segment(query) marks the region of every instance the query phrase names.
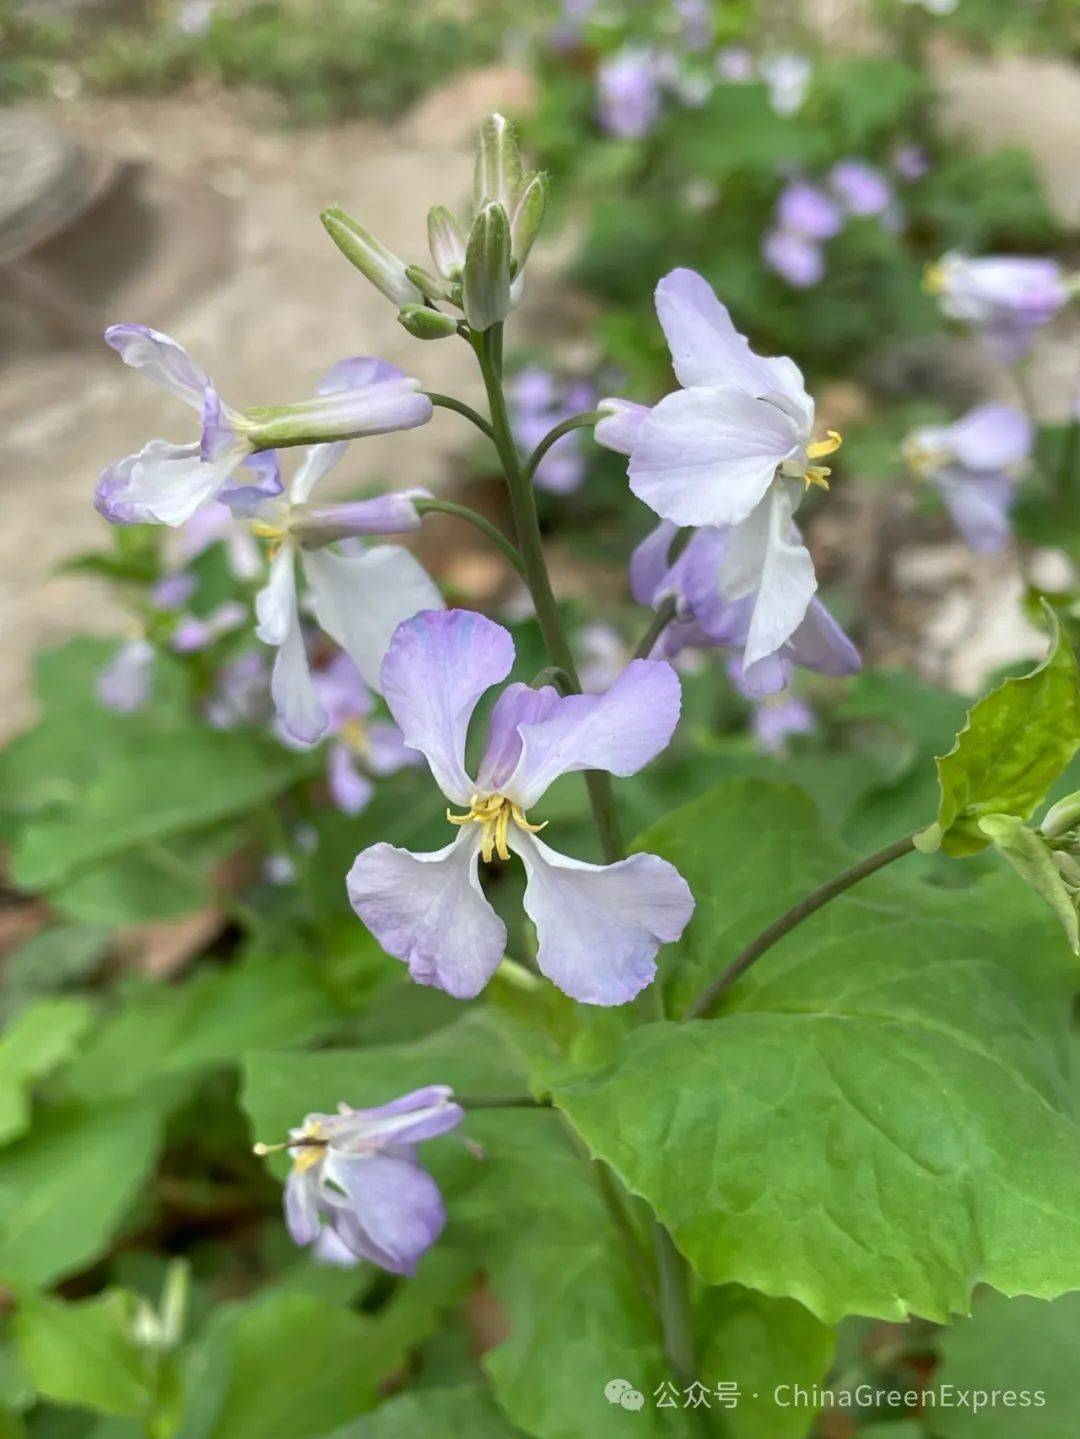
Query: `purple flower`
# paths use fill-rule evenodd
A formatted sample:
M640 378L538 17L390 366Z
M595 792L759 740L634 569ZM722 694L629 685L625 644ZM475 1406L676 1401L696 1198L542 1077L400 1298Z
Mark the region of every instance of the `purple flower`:
M528 367L517 374L509 388L512 427L519 444L527 451L532 451L554 426L593 406L595 397L591 387L581 382L567 386L559 383L549 372L538 367ZM534 474L535 484L551 493L568 494L579 488L585 477L586 464L581 445L582 431L572 431L557 441L544 456Z
M444 796L464 813L446 815L459 832L451 843L435 853L414 854L382 842L359 854L347 879L352 906L387 952L406 962L414 979L465 999L481 992L504 957L506 927L482 894L478 864L520 856L526 876L524 906L538 933L537 965L560 989L581 1002L603 1005L625 1004L654 979L659 944L678 940L694 906L686 882L667 861L642 853L609 865L587 864L561 854L542 843L529 814L559 775L593 768L624 776L636 773L666 746L679 720L680 684L669 664L647 660L633 660L606 694L562 696L552 687L507 686L493 708L485 751L474 781L463 766L468 723L481 694L510 673L515 651L509 632L480 614L458 610L420 614L398 628L384 662L382 679L387 703L409 746L422 751Z
M683 648L723 648L731 652L742 693L754 697L776 693L788 684L795 665L840 678L858 671L861 663L857 650L820 600L812 597L798 625L771 651L756 655L749 643L754 626L776 603L766 588L775 581L763 566L758 588L743 589L746 577L755 575L758 558L744 554L754 543L753 527L706 527L696 532L673 565L667 560L678 527L664 520L633 551L630 568L632 591L637 602L657 608L669 597L677 601L675 620L661 635L652 657L673 659ZM792 525L791 544L801 545L797 530Z
M583 690L587 693L603 693L615 683L627 663L627 648L617 631L609 624L598 621L583 626L578 636L581 657L579 672Z
M924 147L916 144L909 143L897 146L892 155L892 164L897 175L905 181L914 182L924 177L931 168L929 157Z
M415 427L431 418L432 402L420 392L420 382L374 360L350 360L336 368L349 382L321 388L318 397L298 405L246 412L226 407L206 372L171 337L141 325L123 324L110 326L104 338L126 363L178 397L201 416L201 435L198 443L182 445L152 439L140 452L117 461L102 472L95 496L96 507L110 522L182 525L203 506L232 492L280 493L273 456L267 468L255 461L257 484L240 481L239 472L259 452L309 439L312 434L335 440Z
M267 716L267 666L262 652L251 650L220 668L216 674L212 693L206 705L206 719L213 728L230 729L240 725L262 722Z
M828 183L848 213L853 216L869 216L880 215L887 211L893 200L893 190L887 178L876 168L861 160L850 158L837 162L829 172Z
M630 489L659 515L679 526L705 526L723 531L723 554L711 583L725 613L714 621L725 642L743 647L746 673L763 693L782 686L794 643L816 668L823 643L827 665L834 665L832 637L826 644L818 633L824 611L810 608L817 585L813 562L792 520L805 488L813 484L827 488L828 467L815 463L840 447L838 433L821 442L811 442L815 411L798 368L789 358L765 359L755 355L706 281L690 270L675 270L660 282L656 296L657 310L682 388L646 412L623 401L601 401L596 436L600 443L629 454Z
M287 1226L295 1244L313 1247L314 1256L328 1262L351 1264L365 1260L395 1274L412 1275L420 1258L435 1243L445 1224L445 1210L437 1185L416 1157L416 1144L455 1129L465 1116L448 1086L432 1085L373 1109L355 1109L341 1103L336 1114L307 1114L301 1127L291 1130L293 1167L285 1186L284 1207Z
M597 73L599 122L607 133L623 139L639 139L651 132L660 117L660 79L656 57L648 48L626 48L600 65Z
M154 604L161 609L171 610L181 608L193 595L197 587L196 577L188 571L181 570L163 575L153 588L151 597Z
M1052 259L1007 256L971 258L952 251L926 270L925 285L930 293L936 295L942 312L950 318L960 320L979 328L991 352L1006 363L1018 360L1027 353L1036 330L1049 322L1068 301L1070 293L1059 265Z
M715 28L711 7L707 0L674 0L674 7L681 25L681 41L684 49L691 52L703 50L712 42Z
M904 456L916 476L930 479L939 491L961 535L972 549L983 552L998 550L1007 542L1010 532L1009 514L1014 498L1015 481L1030 457L1034 437L1031 423L1023 413L1005 404L980 405L952 425L919 429L904 439Z
M781 755L786 752L788 739L793 735L812 733L817 726L813 711L802 699L790 694L760 700L746 683L740 662L736 659L729 664L729 674L736 689L752 702L751 728L761 750L768 754Z
M775 228L766 232L762 240L762 255L767 265L789 284L797 288L808 288L820 282L825 272L825 259L822 245L817 241L791 230Z
M136 638L125 642L98 675L96 688L99 701L106 708L118 713L130 713L145 707L150 697L156 655L153 646L144 638Z
M743 84L751 82L755 76L754 61L748 49L738 45L731 45L723 48L717 53L715 64L717 76L727 83Z
M319 505L308 502L315 485L339 462L348 446L343 442L310 446L291 484L287 499L260 500L246 510L256 534L272 542L272 558L268 582L256 597L257 636L278 650L271 681L271 692L280 722L294 739L311 744L327 730L328 716L312 683L301 624L296 575L297 556L311 592L319 627L347 652L366 683L377 689L382 658L398 623L419 611L442 606L438 589L414 556L402 547L386 545L345 555L328 548L333 541L365 535L402 533L417 528L421 522L413 501L422 491L384 495L372 500ZM320 388L330 394L353 381L348 363L334 367ZM373 384L385 384L385 373L400 374L393 367L365 359Z
M248 609L238 601L225 601L205 618L187 616L180 621L170 639L171 648L178 653L194 653L207 647L216 639L235 630L248 619Z
M814 240L827 240L839 233L843 223L843 217L836 203L825 189L804 180L793 180L786 185L778 198L776 213L777 224L782 229Z

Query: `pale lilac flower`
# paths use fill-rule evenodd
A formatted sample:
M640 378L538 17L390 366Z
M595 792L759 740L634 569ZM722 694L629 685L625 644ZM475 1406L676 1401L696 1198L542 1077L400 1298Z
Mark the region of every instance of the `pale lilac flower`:
M224 544L227 565L231 575L238 580L249 581L258 577L262 568L261 552L250 532L250 528L241 524L229 506L219 501L210 501L170 537L179 563L187 565L217 542ZM280 475L276 487L263 492L268 497L281 493ZM253 498L250 490L242 497L246 502Z
M317 397L302 404L265 410L237 411L225 405L206 372L171 337L142 325L124 324L110 326L104 338L126 363L178 397L201 416L201 436L197 443L181 445L153 439L138 453L119 460L102 472L94 500L100 512L112 522L182 525L204 505L239 489L273 493L273 472L261 474L254 488L239 473L255 454L279 444L302 443L316 433L320 439L339 440L415 427L430 419L433 405L420 391L420 382L370 360L365 371L358 362L344 362L343 368L352 365L353 384L320 390Z
M267 683L267 666L264 654L256 650L251 650L224 665L217 671L212 692L205 709L207 722L215 729L229 729L242 725L260 723L266 719L268 710Z
M683 877L664 859L641 853L609 865L588 864L560 854L540 841L531 814L555 778L567 773L598 768L623 777L637 772L666 746L677 724L680 702L679 681L669 664L647 660L633 660L606 694L562 696L553 688L512 684L502 692L492 712L486 747L475 780L464 769L467 726L481 694L507 677L514 662L514 644L507 630L480 614L457 610L421 614L399 627L383 664L385 698L409 746L422 751L444 796L465 813L447 815L459 831L451 843L435 853L414 854L382 842L359 854L347 879L352 906L387 952L406 962L414 979L443 989L458 998L472 998L484 988L503 958L507 930L479 887L478 865L518 854L525 868L524 910L537 929L537 967L562 990L581 1002L611 1006L629 1001L655 977L657 948L680 937L694 906Z
M98 675L96 688L99 701L106 708L118 713L130 713L145 707L150 698L156 655L154 648L145 638L139 637L125 642Z
M191 572L181 570L163 575L153 588L151 594L152 601L159 608L167 610L179 609L189 601L197 587L197 579Z
M813 64L807 56L792 52L786 52L762 59L759 67L760 75L766 86L770 105L775 113L783 117L791 117L800 110L808 92L813 73Z
M676 601L675 619L662 633L651 657L673 659L684 649L722 648L733 654L730 668L737 669L739 687L748 696L758 697L778 692L788 684L796 665L835 677L851 675L862 667L858 652L819 598L813 597L799 623L774 651L754 658L748 650L749 629L762 600L754 591L730 598L732 565L738 578L741 547L747 543L739 528L707 527L697 530L673 564L668 557L678 530L670 521L663 521L635 548L630 565L631 590L638 603L657 608L670 598ZM794 542L799 534L792 526Z
M931 167L929 157L924 147L911 143L898 146L894 151L892 157L893 168L899 177L908 182L914 182L924 177Z
M905 439L903 447L905 457L914 474L932 481L942 497L960 533L972 549L983 552L998 550L1007 542L1010 532L1009 513L1014 500L1015 482L1030 458L1034 437L1032 424L1022 412L1001 403L980 405L952 425L920 428Z
M596 620L582 627L577 637L580 655L579 671L583 692L588 693L603 693L613 685L626 666L628 659L627 647L613 625Z
M312 683L301 624L295 564L298 557L314 602L315 616L321 629L347 652L366 683L376 689L383 656L398 623L421 610L442 606L438 589L415 557L402 547L386 545L346 555L329 548L333 541L364 535L401 533L418 528L421 520L413 502L422 491L387 494L371 500L318 505L308 502L315 485L341 460L347 445L342 442L310 446L291 484L287 500L261 500L247 510L256 534L271 541L274 547L268 582L256 598L257 637L278 649L270 689L281 724L295 739L311 743L324 734L329 720ZM357 360L334 367L322 387L353 384L353 367L373 367L374 384L386 383L386 373L401 373L382 362Z
M749 83L755 79L754 61L749 51L744 46L730 45L720 50L716 56L715 67L717 76L726 83L741 84Z
M681 42L684 49L691 52L703 50L711 43L715 30L715 25L709 0L674 0L674 7L681 26Z
M446 1214L438 1186L416 1157L416 1145L458 1127L465 1115L447 1086L433 1084L373 1109L355 1109L341 1103L336 1114L309 1113L301 1126L290 1131L293 1167L285 1185L284 1206L287 1226L294 1243L313 1246L315 1257L334 1263L370 1262L394 1274L410 1275L444 1229Z
M170 637L170 646L176 653L193 653L206 648L218 638L235 630L248 620L248 609L237 601L225 601L206 617L186 616L180 621Z
M776 220L780 229L816 240L827 240L838 234L843 224L843 217L837 203L824 188L798 178L786 184L777 201Z
M762 256L768 266L794 288L808 288L820 282L825 273L825 254L820 242L792 230L773 227L762 236Z
M882 215L888 210L893 201L892 186L882 172L865 162L854 158L848 158L837 162L829 172L828 183L849 215L860 217Z
M814 483L827 489L828 468L816 463L839 448L839 434L813 443L814 407L797 366L788 358L767 359L756 356L702 276L678 269L660 281L655 299L681 388L647 412L622 401L600 401L603 418L596 428L598 442L628 454L630 489L659 515L679 526L707 526L724 530L724 551L715 581L716 597L726 608L722 630L743 647L746 672L764 689L780 687L788 649L798 633L816 653L817 640L808 640L803 630L817 586L813 562L792 520L805 488Z
M508 389L511 423L516 439L528 454L555 425L592 407L596 399L591 387L581 382L565 385L558 382L549 372L538 367L526 367L515 376ZM579 488L585 476L586 463L582 448L582 431L571 431L556 442L544 456L534 474L534 481L541 488L556 494L568 494Z
M979 329L993 354L1007 363L1026 355L1036 330L1050 322L1071 296L1058 262L1046 258L1009 256L972 258L953 251L926 270L925 284L929 292L937 296L941 310L947 317L965 322Z
M789 693L774 697L758 698L747 684L739 662L736 658L729 665L729 674L736 689L752 703L751 729L760 749L767 754L782 755L787 751L789 739L795 735L812 733L816 727L816 718L812 709L801 699Z
M657 58L649 48L629 47L600 64L597 74L598 96L598 116L601 126L608 134L625 139L639 139L650 133L659 120L661 99Z

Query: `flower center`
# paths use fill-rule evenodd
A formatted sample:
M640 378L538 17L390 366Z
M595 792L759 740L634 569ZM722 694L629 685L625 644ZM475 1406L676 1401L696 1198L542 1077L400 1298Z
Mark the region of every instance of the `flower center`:
M503 795L495 794L484 797L474 794L471 799L469 811L462 815L454 815L448 807L446 813L447 819L451 824L459 826L474 823L482 826L481 851L484 862L491 862L495 854L503 861L510 859L507 837L511 820L521 829L530 833L537 833L546 827L547 821L540 824L531 824L522 808Z
M290 1144L296 1150L292 1155L295 1172L301 1175L320 1161L327 1144L321 1124L317 1122L305 1127L301 1135Z
M792 478L801 478L807 490L813 485L827 491L829 487L828 477L831 473L830 467L816 464L811 464L799 470L796 461L787 461L780 471ZM814 442L807 446L806 452L808 460L814 461L834 454L842 445L842 435L834 430L829 430L825 440ZM790 471L785 468L789 464L793 467Z
M253 520L251 524L252 533L257 538L269 541L269 556L272 560L280 550L286 535L286 528L282 525L275 525L262 520Z
M932 296L940 294L944 291L947 281L947 271L945 266L939 262L926 264L923 273L923 291Z
M370 746L366 726L361 719L354 717L342 722L339 729L339 737L348 749L357 755L363 757L368 753Z

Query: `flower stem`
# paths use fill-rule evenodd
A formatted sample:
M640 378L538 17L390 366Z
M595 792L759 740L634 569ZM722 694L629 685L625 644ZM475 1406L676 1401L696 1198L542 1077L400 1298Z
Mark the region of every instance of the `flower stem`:
M601 417L601 412L593 410L573 416L559 423L541 439L524 466L524 475L531 480L541 461L554 444L565 435L577 429L592 427Z
M654 1227L654 1245L658 1267L660 1307L666 1354L676 1376L685 1387L696 1379L692 1310L689 1267L663 1224L656 1220Z
M414 501L415 510L421 514L432 512L445 513L470 522L485 534L504 554L522 578L526 578L524 563L520 554L514 545L493 523L473 509L455 502L431 498L419 498Z
M511 1108L532 1108L549 1109L553 1107L550 1098L537 1098L527 1095L463 1096L455 1095L453 1100L464 1109L471 1110Z
M644 659L649 657L657 641L674 617L677 609L677 600L672 596L668 596L656 612L652 621L642 637L634 652L634 659Z
M575 663L561 622L546 563L531 479L523 469L511 431L501 379L502 329L501 323L473 337L490 407L492 435L504 470L526 580L551 664L564 671L576 692L582 691ZM622 856L622 843L608 774L598 771L586 771L585 780L605 860L610 863Z
M442 408L456 412L469 420L490 439L494 440L494 435L491 427L488 423L479 413L463 402L458 400L453 397L434 392L425 392L435 407Z
M749 969L752 964L792 930L822 907L863 879L914 850L914 834L909 834L844 870L812 891L764 930L738 955L726 969L701 992L688 1008L683 1018L689 1020L703 1017L716 1001Z

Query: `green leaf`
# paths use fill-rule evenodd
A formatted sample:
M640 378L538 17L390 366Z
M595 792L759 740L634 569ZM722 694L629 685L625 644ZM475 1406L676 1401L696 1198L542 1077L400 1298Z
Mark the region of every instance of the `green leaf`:
M706 1283L733 1283L799 1301L827 1323L851 1312L899 1320L911 1312L942 1320L967 1308L974 1275L1005 1291L1053 1295L1080 1284L1080 1218L1073 1197L1080 1182L1080 1128L1064 1070L1068 970L1053 928L1005 870L968 894L969 922L956 922L957 898L884 874L839 898L776 945L727 995L720 1019L648 1025L625 1037L606 1072L557 1088L555 1098L590 1148L651 1203ZM748 784L724 786L668 818L641 842L689 871L698 906L691 945L701 961L714 941L713 973L730 961L749 910L781 912L792 889L805 892L834 842L811 829L804 803L787 791ZM719 831L745 838L745 856L711 852Z
M35 820L20 833L13 852L12 873L17 884L30 889L49 888L76 871L106 861L135 846L162 841L242 814L288 786L299 771L297 755L247 734L201 730L139 738L127 746L121 760L92 775L73 804L65 812Z
M30 1115L30 1091L34 1083L48 1074L70 1056L91 1023L93 1010L86 1001L75 998L54 998L40 1000L21 1012L0 1038L0 1144L6 1144L26 1130Z
M987 815L979 821L980 830L991 840L997 850L1025 881L1049 906L1062 925L1074 954L1080 954L1080 926L1075 898L1054 861L1049 847L1044 839L1026 826L1022 820L1010 815Z
M99 967L107 954L109 939L108 931L96 926L57 925L28 939L6 958L0 978L0 1002L8 1015L40 995L56 992L77 981L89 978Z
M940 789L939 823L942 847L953 856L974 854L990 842L978 827L979 818L988 814L1009 814L1027 820L1080 745L1080 680L1072 647L1050 608L1045 609L1052 637L1048 658L1027 676L1007 680L973 706L952 750L937 761Z
M519 1433L499 1410L488 1390L477 1384L464 1384L454 1388L426 1389L404 1393L386 1402L366 1418L337 1431L326 1439L445 1439L453 1434L465 1439L514 1439Z
M977 1299L971 1319L958 1322L939 1336L941 1363L934 1377L934 1388L952 1384L957 1391L974 1391L984 1397L978 1410L972 1405L943 1407L927 1412L935 1433L949 1439L1074 1439L1080 1403L1080 1370L1075 1359L1080 1338L1080 1293L1069 1293L1051 1302L1023 1296L1010 1299L988 1291ZM1006 1403L1000 1396L1002 1391L1013 1393L1013 1403ZM989 1403L988 1395L999 1390L997 1403Z
M146 1413L153 1395L151 1362L134 1338L135 1296L116 1290L74 1304L43 1294L22 1299L13 1327L25 1371L42 1396L57 1403L77 1405L111 1415L136 1417Z
M108 1245L150 1167L158 1147L162 1118L161 1105L148 1098L92 1107L62 1106L41 1114L27 1134L0 1153L0 1280L15 1286L44 1285L76 1272L94 1260Z

